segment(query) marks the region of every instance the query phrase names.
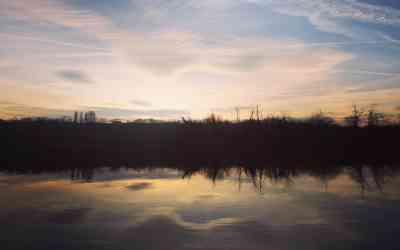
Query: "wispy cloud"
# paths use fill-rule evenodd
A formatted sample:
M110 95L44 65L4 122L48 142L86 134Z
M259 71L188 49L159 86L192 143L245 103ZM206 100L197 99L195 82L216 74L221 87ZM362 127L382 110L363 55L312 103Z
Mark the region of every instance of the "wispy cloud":
M336 47L352 45L362 45L391 43L395 42L389 39L381 40L334 42L316 42L312 43L271 41L265 40L254 43L221 40L212 46L206 45L206 39L198 34L185 31L172 30L149 33L134 33L124 31L116 27L110 19L89 10L80 10L59 1L34 0L27 4L23 4L11 2L0 2L4 7L4 13L17 18L28 19L35 22L44 22L72 28L92 35L102 40L112 42L114 46L123 50L135 65L153 73L157 75L164 75L173 73L180 69L190 67L194 64L205 64L218 65L239 70L249 71L261 64L265 63L265 59L272 50L282 51L295 49ZM358 13L356 10L358 5L347 3L347 1L334 1L330 4L320 0L314 1L312 5L307 1L301 1L302 4L289 0L280 1L253 1L264 4L271 4L279 10L285 9L290 11L294 10L306 13L325 13L325 9L332 16L352 16L345 13ZM29 40L80 49L84 49L107 53L111 51L105 48L42 38L11 34L0 34L0 36L11 38ZM215 7L222 8L228 6L230 1L224 1L219 4L215 4L207 1L199 5L193 3L189 5L194 8ZM148 5L140 2L147 9L157 9L163 12L180 5L180 3L166 4L159 6ZM340 15L330 9L335 8L340 9L345 6L353 10L342 11ZM369 16L368 8L362 5L362 11L363 15ZM379 12L379 8L374 12ZM47 15L38 15L42 13Z
M395 74L397 75L388 75L386 79L382 80L382 79L371 81L363 82L362 85L352 87L352 88L348 89L348 92L351 93L372 92L385 90L389 90L400 89L400 74Z
M145 107L149 107L153 105L151 103L147 101L134 99L135 100L130 100L130 103L134 105L134 106Z
M82 83L90 83L92 82L88 76L82 71L78 70L62 70L57 72L56 71L56 75L63 79L71 82Z
M174 118L180 118L181 116L185 116L190 115L190 112L186 110L164 109L127 109L119 108L103 107L99 107L93 106L95 107L86 107L86 109L94 110L98 115L103 117L118 118L123 118L127 119L132 118L161 118L165 119Z
M381 72L380 72L364 70L333 70L329 73L347 73L359 75L370 75L388 77L400 77L400 73Z
M244 0L246 1L258 4L271 6L276 12L288 15L305 17L317 28L322 31L337 33L352 37L357 36L354 29L352 29L341 21L356 21L376 24L389 25L400 25L400 10L389 7L370 4L356 0L312 0L314 1L306 0Z
M42 116L55 117L59 117L64 116L71 115L73 111L72 110L64 109L57 109L33 106L10 102L4 101L0 101L0 114L2 114L2 117L8 118L21 117L38 117Z
M314 16L323 16L327 18L346 18L361 21L374 23L396 25L400 25L400 10L389 7L373 5L355 0L332 0L328 1L324 0L315 0L311 1L307 0L281 0L277 1L273 0L251 0L251 2L264 3L270 4L282 12L295 15L311 17Z
M400 43L396 38L395 32L377 31L377 27L400 28L400 10L351 0L258 0L188 1L174 0L162 2L158 1L131 0L122 12L113 6L115 13L101 12L95 2L81 6L74 1L49 0L12 1L0 0L0 19L6 21L0 24L0 37L3 47L0 51L0 65L6 73L0 76L2 81L18 87L12 94L3 94L7 100L30 103L41 101L38 105L50 104L62 100L66 102L65 107L93 106L102 117L178 117L196 109L208 112L214 107L233 107L238 104L249 106L263 101L290 102L308 97L308 101L331 91L334 83L339 88L349 88L353 94L371 92L375 89L394 88L398 83L388 83L385 79L398 77L396 63L390 57L394 57ZM282 22L282 32L270 32L265 12L272 14ZM48 100L20 94L28 90L36 93L38 89L45 95L64 96ZM383 83L349 83L353 79L379 78ZM17 62L18 72L9 70L11 59ZM346 35L350 38L315 31L310 23L318 30ZM312 34L297 33L301 25ZM117 105L105 105L102 100L117 101ZM363 58L376 58L373 53L379 54L379 60L371 62ZM74 84L95 82L97 86ZM358 33L361 26L368 35ZM239 25L245 32L236 32ZM305 17L301 18L290 18L285 15ZM346 77L345 84L341 83L342 77ZM326 87L326 81L333 84ZM155 106L166 108L156 110ZM249 2L261 6L252 6ZM376 48L388 48L381 51ZM127 16L120 15L129 12ZM387 57L390 61L384 62Z
M79 29L88 33L99 34L103 37L108 33L107 28L110 24L110 21L106 18L101 16L90 10L80 10L70 6L62 1L38 0L22 1L10 1L2 0L0 3L0 14L21 21L45 25L57 25L69 28Z
M306 43L302 43L298 45L294 44L288 46L288 48L307 47L340 47L352 45L375 45L384 44L397 43L399 42L393 39L392 40L384 39L386 40L382 40L362 41L357 41L357 40L341 42L320 42Z
M14 40L24 40L37 42L51 44L59 46L69 47L74 48L88 50L92 50L102 52L109 52L109 50L103 48L91 46L87 46L83 44L76 43L72 43L54 40L42 38L26 36L22 35L14 34L1 34L0 32L0 37L13 39Z

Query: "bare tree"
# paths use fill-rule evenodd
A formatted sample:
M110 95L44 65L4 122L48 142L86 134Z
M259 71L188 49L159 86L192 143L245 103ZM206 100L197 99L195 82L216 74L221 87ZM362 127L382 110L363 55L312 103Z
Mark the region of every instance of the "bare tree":
M352 113L351 115L344 118L345 123L350 126L353 127L360 127L362 123L364 116L365 112L356 105L353 105L352 108Z
M238 107L235 108L236 118L236 122L240 122L240 108Z
M380 112L375 111L372 107L368 112L367 119L367 126L371 127L376 126L378 126L384 123L385 118L385 114Z
M218 116L213 113L211 113L208 117L204 119L204 122L208 124L215 124L221 122L222 122L222 118Z
M395 123L399 126L400 126L400 114L397 114Z

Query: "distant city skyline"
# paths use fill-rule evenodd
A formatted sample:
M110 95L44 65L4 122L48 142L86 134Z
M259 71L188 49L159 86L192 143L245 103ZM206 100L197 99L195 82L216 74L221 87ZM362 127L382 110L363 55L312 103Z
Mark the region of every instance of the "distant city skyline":
M363 107L373 107L386 113L400 113L400 3L389 0L206 0L202 1L186 0L157 1L135 0L96 1L84 0L0 0L0 119L35 116L59 117L69 115L78 110L96 112L98 117L128 119L151 118L171 120L183 117L203 118L212 112L229 119L235 119L235 108L259 106L264 115L274 113L304 116L323 110L338 118L349 113L353 103Z

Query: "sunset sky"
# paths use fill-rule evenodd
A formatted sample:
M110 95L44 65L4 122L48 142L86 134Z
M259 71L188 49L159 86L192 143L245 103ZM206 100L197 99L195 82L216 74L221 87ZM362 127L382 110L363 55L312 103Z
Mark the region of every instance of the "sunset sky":
M184 117L201 118L212 112L231 118L235 107L247 108L260 104L264 114L280 113L301 116L322 110L339 117L355 104L367 107L372 105L382 111L400 113L400 1L394 0L132 0L0 0L0 118L12 118L16 116L50 116L71 115L74 110L95 110L100 117L129 119L142 118L178 119Z

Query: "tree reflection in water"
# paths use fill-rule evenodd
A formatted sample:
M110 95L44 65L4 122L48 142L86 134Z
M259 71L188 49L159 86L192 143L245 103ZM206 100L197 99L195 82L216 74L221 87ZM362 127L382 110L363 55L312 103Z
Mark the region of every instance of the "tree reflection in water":
M200 165L191 165L175 166L171 165L163 166L132 166L110 167L96 167L92 168L88 167L54 168L49 168L45 167L30 169L26 167L22 168L8 169L2 170L10 174L36 174L55 173L68 174L69 178L74 181L92 182L96 175L106 172L117 172L121 170L132 170L140 172L148 171L149 172L162 168L179 171L183 179L189 179L195 175L201 175L215 183L223 179L229 178L237 181L239 191L244 182L251 182L254 187L258 192L262 192L266 182L274 184L282 183L286 186L290 186L296 178L303 176L309 176L319 180L326 191L329 186L329 182L344 174L350 177L352 181L358 184L362 197L368 191L375 191L384 192L384 186L394 176L398 173L400 169L398 165L388 164L378 164L374 165L368 164L355 164L351 165L339 164L312 164L306 164L292 165L288 164L276 165L258 165L232 166L220 164Z

